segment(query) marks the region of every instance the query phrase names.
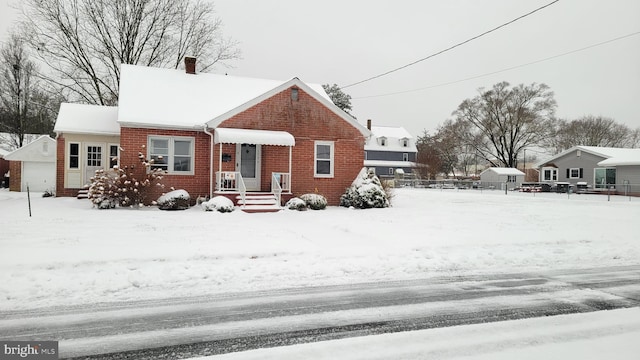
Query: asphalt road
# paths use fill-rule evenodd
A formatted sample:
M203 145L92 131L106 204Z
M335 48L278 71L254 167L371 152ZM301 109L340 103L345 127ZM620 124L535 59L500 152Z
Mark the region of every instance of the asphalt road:
M640 265L632 266L489 275L444 277L405 281L383 282L215 295L193 298L179 298L123 303L105 303L72 307L39 309L0 313L0 340L58 340L60 358L107 359L176 359L356 336L543 316L640 306Z

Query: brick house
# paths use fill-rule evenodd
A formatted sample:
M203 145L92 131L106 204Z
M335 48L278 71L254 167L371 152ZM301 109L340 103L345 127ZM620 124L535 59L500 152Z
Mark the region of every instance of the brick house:
M117 161L121 166L139 164L139 153L155 161L153 166L168 171L163 180L164 185L185 190L193 197L223 194L231 197L240 192L272 193L280 190L284 197L312 193L323 194L331 205L337 205L342 194L363 167L365 142L371 133L352 117L333 104L320 85L308 85L296 78L285 82L195 72L195 58L185 58L186 71L127 65L121 67L119 107L88 107L83 115L63 113L65 107L73 108L75 104L63 104L56 125L58 148L58 195L74 196L87 182L91 171L100 168L108 169ZM84 134L77 130L87 128ZM80 175L72 175L74 169Z

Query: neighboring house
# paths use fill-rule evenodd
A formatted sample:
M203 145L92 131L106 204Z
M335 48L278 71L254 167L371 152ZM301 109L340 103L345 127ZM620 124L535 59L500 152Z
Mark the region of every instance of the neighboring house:
M367 120L367 128L373 133L365 145L365 158L364 163L365 167L374 169L377 176L381 178L390 177L397 175L411 175L416 165L417 148L414 138L402 127L372 126L371 120Z
M537 167L540 171L540 182L553 183L564 182L574 185L583 184L589 189L597 191L606 190L612 187L619 191L624 191L623 185L631 185L631 192L640 193L640 149L617 148L586 146L575 146L538 164Z
M43 135L32 142L5 155L4 158L10 162L10 185L9 187L11 191L27 191L27 187L31 191L42 192L55 190L56 182L55 157L56 159L56 141L47 135Z
M506 187L509 189L517 188L521 186L524 181L525 173L515 168L490 167L481 172L480 177L481 184L485 187L491 187L503 189Z
M104 109L104 118L97 107L71 115L77 121L68 121L72 128L64 128L66 103L61 108L55 130L58 136L58 177L65 180L58 184L58 195L74 196L86 184L91 168L110 167L103 154L116 155L120 166L140 165L139 153L155 162L153 166L168 171L163 180L164 185L187 190L193 197L219 194L232 195L239 192L274 192L281 188L284 194L299 195L306 193L323 194L331 205L337 205L341 196L363 167L365 140L371 133L352 117L333 104L320 85L309 85L296 78L286 82L200 73L195 72L195 58L185 58L186 71L127 65L121 65L119 108ZM97 134L95 128L109 131ZM86 125L78 121L81 117L86 119ZM113 112L117 112L115 124Z

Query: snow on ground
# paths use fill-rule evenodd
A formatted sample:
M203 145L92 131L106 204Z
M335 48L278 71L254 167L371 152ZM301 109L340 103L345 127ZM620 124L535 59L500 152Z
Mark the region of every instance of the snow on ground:
M590 195L540 194L493 191L414 189L396 189L391 208L360 210L332 207L322 211L286 211L264 214L204 212L199 206L183 211L161 211L155 208L94 210L89 201L72 198L43 198L36 193L31 196L32 217L29 217L26 194L0 190L0 311L49 306L187 296L262 289L420 278L447 275L513 272L635 264L640 263L640 245L637 222L640 217L640 198Z
M441 328L359 337L289 346L254 350L201 358L205 360L304 359L341 359L345 360L366 359L438 359L461 360L465 359L484 360L545 360L566 359L595 360L608 359L626 360L637 359L640 352L640 308L626 309L577 314Z

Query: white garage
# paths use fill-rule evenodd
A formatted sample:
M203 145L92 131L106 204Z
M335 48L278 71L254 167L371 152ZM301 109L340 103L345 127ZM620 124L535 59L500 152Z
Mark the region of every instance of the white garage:
M20 174L15 174L15 170L10 174L11 190L27 191L27 185L29 190L33 192L55 191L56 185L56 141L47 135L43 135L34 141L6 155L3 157L11 162L20 162L19 168ZM14 165L11 169L17 169Z

